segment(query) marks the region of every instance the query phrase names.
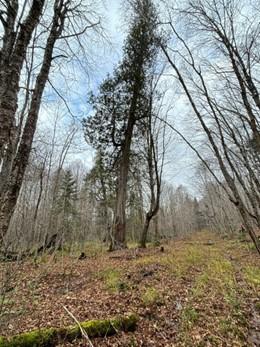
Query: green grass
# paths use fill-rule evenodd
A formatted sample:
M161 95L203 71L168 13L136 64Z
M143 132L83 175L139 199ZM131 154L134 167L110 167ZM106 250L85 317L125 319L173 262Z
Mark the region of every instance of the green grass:
M152 287L149 288L148 287L142 295L142 301L145 306L150 306L156 304L154 305L159 305L163 304L163 299L162 297L156 288Z
M194 245L195 246L187 246L183 248L175 250L172 253L161 258L160 262L168 268L169 272L177 278L184 276L194 267L198 268L203 267L207 260L207 256L206 249L202 247Z
M236 271L232 263L219 253L214 251L209 253L205 263L201 268L201 274L195 277L193 285L188 296L187 305L182 312L181 316L180 335L187 346L206 346L206 342L202 339L200 343L194 344L194 340L190 339L191 333L203 328L205 318L208 324L213 328L217 338L227 338L235 343L242 346L246 338L247 321L241 305L244 293L242 289L238 286L235 275ZM258 283L258 273L256 269L246 268L246 273L250 282L255 285ZM187 257L187 263L191 263L197 258L193 256L191 258ZM201 319L197 307L203 310L203 319ZM227 313L223 318L223 311ZM213 346L216 346L214 341Z
M246 266L243 270L244 276L247 283L256 291L260 289L260 268L255 266Z
M116 292L120 292L125 291L129 288L128 287L127 283L122 280L122 276L121 271L110 268L108 268L101 272L100 272L98 276L103 280L105 284L107 289L111 292L115 293Z
M227 260L219 258L208 259L206 267L202 274L198 276L193 287L192 292L195 297L199 297L203 296L207 294L211 296L220 295L227 298L232 295L235 289L234 269L231 263Z
M197 310L193 307L189 305L182 311L181 318L181 323L182 329L187 330L188 330L194 326L198 320L199 318L199 314Z
M136 259L135 261L134 259L134 263L138 265L142 265L146 266L147 265L151 265L157 263L162 263L162 258L160 259L161 258L157 255L147 255L149 256L144 256Z

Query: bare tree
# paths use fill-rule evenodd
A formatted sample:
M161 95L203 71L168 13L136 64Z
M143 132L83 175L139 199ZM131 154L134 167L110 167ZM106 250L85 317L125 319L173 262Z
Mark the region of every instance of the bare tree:
M204 224L208 229L220 234L223 236L228 236L235 235L238 231L240 227L242 222L241 217L235 205L229 200L228 196L222 186L217 183L205 166L201 163L198 168L196 172L197 179L196 181L196 185L200 192L201 197L199 201L200 207L200 212L204 221ZM226 184L225 182L222 184Z
M1 185L0 198L0 235L2 244L15 208L30 154L45 86L49 79L51 69L56 59L60 59L75 55L74 45L81 47L80 38L89 28L93 28L100 23L98 19L94 24L87 16L86 5L83 1L55 0L51 9L48 2L43 0L25 1L21 8L17 0L2 2L4 7L0 18L4 31L0 56L0 166ZM22 109L18 110L20 96L22 101ZM21 85L25 77L25 86Z
M173 50L162 44L162 49L169 64L172 68L207 139L210 150L213 155L226 182L224 188L230 199L236 206L251 237L260 254L260 245L253 228L260 226L259 140L259 98L257 72L259 68L259 54L258 50L259 36L259 26L255 16L249 17L245 14L250 12L250 6L245 13L236 0L215 1L211 0L204 1L198 0L187 3L179 13L183 16L185 24L185 30L195 30L200 33L199 38L201 42L196 41L196 47L183 35L181 36L170 18L168 25L172 34L182 47L178 50ZM217 58L212 60L215 51ZM181 61L182 66L177 62Z
M150 99L149 115L147 118L147 125L145 135L145 155L147 166L148 174L149 204L149 208L145 215L144 226L141 234L140 243L140 247L144 248L146 247L147 235L151 220L156 216L159 210L160 206L161 187L162 181L162 177L166 147L165 129L166 125L160 121L158 121L158 118L154 117L154 112L160 112L161 108L159 105L159 110L154 109L154 102L156 101L160 104L158 98L155 98L156 90L152 88Z

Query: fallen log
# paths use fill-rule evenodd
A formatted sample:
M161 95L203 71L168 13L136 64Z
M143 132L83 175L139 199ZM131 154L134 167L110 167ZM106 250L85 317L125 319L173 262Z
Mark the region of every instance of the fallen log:
M81 329L85 331L89 338L109 336L115 334L119 331L134 331L138 320L137 316L133 314L130 314L126 316L121 316L116 318L103 320L94 320L83 322L78 325L71 326L60 328L46 328L35 330L10 337L0 337L0 347L51 347L55 346L62 341L66 341L71 342L82 336Z
M22 253L15 252L11 251L6 251L0 250L0 262L7 262L20 261L26 258L27 258L40 255L43 253L48 251L49 254L51 254L55 251L61 250L62 249L61 245L57 241L58 234L55 234L50 237L49 242L47 237L43 245L38 248L38 249L33 251L29 250L25 251Z

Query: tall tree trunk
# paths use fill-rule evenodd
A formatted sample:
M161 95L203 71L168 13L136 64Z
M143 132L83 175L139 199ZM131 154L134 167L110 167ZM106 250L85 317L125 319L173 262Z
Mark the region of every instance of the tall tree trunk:
M125 213L127 194L127 185L129 168L130 158L130 154L132 137L135 121L133 117L134 116L130 116L126 132L126 135L122 150L122 154L120 162L119 174L117 186L116 202L112 234L112 239L110 245L110 250L114 250L122 248L126 248L126 217Z
M117 77L120 82L127 85L127 92L129 95L129 100L125 99L128 107L129 104L129 110L126 116L126 128L124 132L123 142L121 146L121 154L117 187L117 195L113 227L113 233L110 248L112 250L119 248L126 247L126 217L125 212L127 193L127 185L132 137L134 128L137 121L146 116L147 111L143 107L143 103L146 102L145 91L149 77L150 71L155 61L157 44L158 38L155 29L157 21L157 15L153 3L149 0L143 1L135 1L132 3L133 15L131 28L124 49L125 54L120 69L121 71Z
M0 244L4 245L4 238L8 230L9 224L14 211L21 187L24 175L28 162L37 122L42 96L48 77L51 65L54 46L57 39L60 35L63 29L66 13L66 12L62 6L57 7L56 0L54 7L55 8L52 25L49 36L47 40L46 47L41 68L36 80L35 87L32 94L32 98L20 143L15 157L13 163L10 176L1 197L0 206ZM35 1L41 3L44 1Z
M164 154L164 148L163 150L162 157L163 157L161 165L161 169L159 171L158 158L158 154L155 147L153 130L152 127L152 116L153 94L151 94L150 101L150 110L148 119L147 134L147 145L148 143L147 152L147 159L149 178L150 200L150 205L149 210L146 214L146 217L140 241L140 247L145 249L146 245L148 231L152 218L156 216L159 210L160 205L161 185L162 170L163 166Z
M8 4L5 30L3 38L3 45L0 51L0 159L4 156L5 146L11 145L15 131L15 116L17 108L18 95L19 91L19 82L24 61L25 61L26 53L27 48L31 40L32 33L37 25L45 2L44 0L35 0L33 1L27 16L24 22L19 24L19 31L15 32L16 19L18 12L18 0Z

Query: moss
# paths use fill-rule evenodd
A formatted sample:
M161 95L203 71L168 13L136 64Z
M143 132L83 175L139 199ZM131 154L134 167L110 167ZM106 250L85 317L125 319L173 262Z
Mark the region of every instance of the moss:
M41 329L21 334L8 338L0 337L0 347L48 347L55 346L61 340L72 341L77 338L81 337L81 332L79 326L70 326L63 328L53 328ZM90 338L95 337L100 337L115 334L118 330L129 331L133 331L135 328L138 320L136 315L132 314L126 316L120 317L114 319L86 321L81 323L81 327L85 330L87 334Z
M0 347L34 347L55 346L54 342L56 339L56 333L55 329L51 328L49 329L42 329L24 333L17 335L14 336L9 339L5 338L0 339Z

